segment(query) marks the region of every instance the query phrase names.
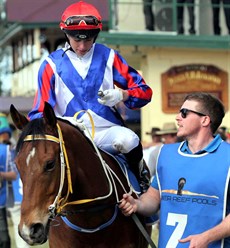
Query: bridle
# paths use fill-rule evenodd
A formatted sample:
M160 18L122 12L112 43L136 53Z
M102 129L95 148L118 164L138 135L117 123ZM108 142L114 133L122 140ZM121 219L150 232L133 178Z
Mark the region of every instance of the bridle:
M62 205L66 202L69 195L69 193L73 193L71 177L71 173L69 165L68 157L66 152L65 145L63 139L61 130L59 124L57 124L58 135L59 137L58 138L52 135L27 135L24 140L25 142L27 141L40 140L45 140L57 143L60 145L60 159L61 173L60 178L59 189L54 201L48 208L50 213L51 217L54 217L61 212L62 208ZM65 198L61 198L61 194L63 189L65 178L65 169L67 173L68 187L67 193Z
M59 189L54 201L48 208L51 219L58 215L62 215L63 208L69 205L77 205L109 198L114 191L117 203L120 201L117 190L117 185L116 187L115 179L117 180L125 192L127 192L124 186L118 177L114 172L107 164L102 157L100 152L94 142L91 136L87 127L85 127L86 132L87 131L91 141L97 154L109 184L109 192L103 196L99 196L95 198L88 199L84 199L68 202L69 193L73 193L72 183L71 176L71 172L69 162L61 129L58 123L57 124L58 137L51 135L27 135L24 139L25 142L36 140L45 140L53 142L58 143L60 147L60 158L61 174L60 178ZM61 196L64 184L65 178L65 170L66 170L68 186L67 192L66 196L62 198ZM132 187L128 179L127 180L128 184L130 188L130 194L133 190Z

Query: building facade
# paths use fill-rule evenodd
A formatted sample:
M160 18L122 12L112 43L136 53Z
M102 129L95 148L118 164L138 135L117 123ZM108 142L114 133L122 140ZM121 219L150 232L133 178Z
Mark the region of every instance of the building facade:
M220 24L222 28L222 35L214 35L212 24L212 7L209 1L195 1L194 9L196 34L189 35L189 19L187 5L184 6L184 34L177 34L177 9L175 0L162 1L158 0L153 1L152 8L155 18L155 31L145 31L143 0L130 1L102 0L86 1L96 5L102 14L104 27L98 38L98 42L103 43L119 51L129 64L140 71L153 90L153 101L141 110L140 125L142 139L149 139L144 133L154 126L162 127L163 123L175 121L175 116L179 109L180 102L183 95L192 91L198 91L202 90L215 93L223 100L227 111L223 124L228 127L230 122L229 103L230 89L229 84L230 62L230 38L224 18L223 5L220 9ZM23 111L29 111L32 105L32 99L35 93L37 85L37 73L40 63L48 53L56 49L64 43L64 36L59 27L59 21L61 14L66 7L75 1L36 1L36 5L24 0L1 0L0 9L2 14L0 42L1 59L5 64L0 64L1 76L1 85L4 90L0 99L2 103L4 98L4 106L0 103L0 111L7 111L7 105L19 97L25 98L26 107ZM177 82L171 87L165 87L164 74L168 74L169 82ZM177 77L170 79L170 72L176 68L173 73L178 73ZM178 70L183 67L184 75ZM210 67L216 69L210 71ZM215 79L218 83L214 84Z

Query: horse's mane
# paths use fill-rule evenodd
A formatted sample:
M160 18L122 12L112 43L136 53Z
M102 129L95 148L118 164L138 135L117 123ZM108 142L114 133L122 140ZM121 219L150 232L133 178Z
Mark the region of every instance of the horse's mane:
M89 141L91 140L85 135L84 131L77 126L73 124L69 121L61 118L59 117L57 117L57 121L58 120L67 124L73 127L79 131L85 138L89 144L93 147L92 142L93 141Z
M16 151L19 152L19 150L20 150L24 140L27 135L32 135L32 136L36 135L40 135L45 136L45 124L43 118L37 118L39 119L35 119L29 122L28 123L23 130L18 140L16 148Z

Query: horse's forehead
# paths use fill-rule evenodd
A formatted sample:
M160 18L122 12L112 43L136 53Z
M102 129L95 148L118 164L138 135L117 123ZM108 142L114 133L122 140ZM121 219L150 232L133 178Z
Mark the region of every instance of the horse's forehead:
M31 146L27 144L25 146L25 143L18 153L15 159L15 161L17 165L18 166L22 165L24 168L24 164L25 166L29 166L29 165L31 161L36 155L37 151L35 150L37 150L35 146Z
M19 151L17 155L15 160L18 166L28 167L31 163L32 162L33 164L35 159L36 161L37 162L45 157L44 156L44 149L47 149L48 146L43 142L29 141L25 141Z
M51 138L43 136L45 137L39 135L38 139L33 140L33 136L30 141L30 136L29 139L22 142L22 145L19 150L16 157L16 161L19 163L23 163L27 162L27 166L34 157L37 161L42 161L47 158L47 157L51 159L58 153L59 149L59 144L54 140L55 136L51 136Z
M36 152L36 148L34 147L35 146L31 147L31 149L28 153L26 157L26 166L29 166L30 165L30 161L35 157Z

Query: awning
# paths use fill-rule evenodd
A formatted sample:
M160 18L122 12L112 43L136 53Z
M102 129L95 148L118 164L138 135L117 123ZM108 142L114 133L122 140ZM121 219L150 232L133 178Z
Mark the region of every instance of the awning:
M32 108L34 97L35 96L29 97L10 97L0 96L0 112L2 112L8 114L10 110L10 106L12 103L19 112L23 112L28 113Z

